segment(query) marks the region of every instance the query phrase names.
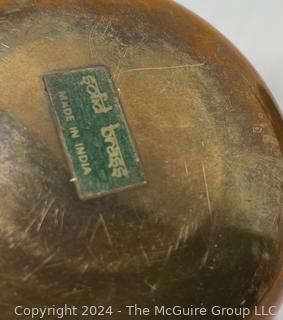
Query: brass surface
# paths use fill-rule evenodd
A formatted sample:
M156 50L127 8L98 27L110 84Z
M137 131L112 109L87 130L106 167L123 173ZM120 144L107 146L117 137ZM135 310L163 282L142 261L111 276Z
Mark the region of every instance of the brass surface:
M216 31L196 16L173 3L165 0L93 0L75 1L70 0L0 1L0 107L0 198L0 319L14 319L14 305L58 305L66 303L76 305L111 305L117 309L126 304L159 305L252 306L266 299L272 304L282 293L282 289L272 290L282 265L283 129L282 119L265 84L238 51ZM49 103L42 81L42 75L56 70L80 68L89 65L106 65L110 70L143 164L148 185L84 203L78 199L49 108ZM112 319L126 319L125 315L115 314Z

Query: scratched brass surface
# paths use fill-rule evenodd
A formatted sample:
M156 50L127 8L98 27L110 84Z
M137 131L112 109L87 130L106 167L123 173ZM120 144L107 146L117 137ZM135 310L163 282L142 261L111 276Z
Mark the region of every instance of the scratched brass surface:
M82 1L62 0L14 1L0 0L0 133L0 319L14 319L13 310L15 305L35 306L59 304L82 305L104 304L116 308L133 303L145 305L196 305L251 306L274 294L272 289L282 265L282 187L283 183L282 120L266 87L254 70L230 43L203 21L174 3L164 0L86 0ZM79 68L87 65L106 65L110 70L145 170L147 186L86 202L79 201L75 191L49 107L41 76L55 70ZM124 319L125 315L116 314L112 319Z

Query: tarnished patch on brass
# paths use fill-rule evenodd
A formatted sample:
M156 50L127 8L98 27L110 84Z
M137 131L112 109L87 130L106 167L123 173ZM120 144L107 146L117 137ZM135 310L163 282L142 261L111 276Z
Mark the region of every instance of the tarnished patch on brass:
M79 196L83 200L119 191L146 183L141 163L138 156L119 100L110 75L106 67L102 66L56 72L42 76L51 101L51 109L55 116L61 140L65 150L76 184Z

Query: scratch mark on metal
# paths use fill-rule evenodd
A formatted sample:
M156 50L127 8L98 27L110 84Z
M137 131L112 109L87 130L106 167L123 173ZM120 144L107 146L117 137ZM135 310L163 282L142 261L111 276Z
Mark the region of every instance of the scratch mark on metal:
M29 231L31 229L38 219L38 214L29 224L25 230L24 232L26 235ZM37 208L38 208L41 203L41 200L38 200L29 212L28 215L30 215L34 213ZM40 193L41 195L41 192ZM40 196L39 197L40 199Z
M205 166L202 164L203 175L205 184L206 193L208 208L211 218L212 216L212 208L210 199L210 195L208 187L206 172Z
M5 57L2 57L1 59L2 63L7 64L9 63L9 59Z
M91 58L95 56L95 48L94 41L95 27L95 23L90 29L88 40L89 44L90 54Z
M106 34L108 31L112 23L111 22L110 20L106 27L103 33L103 35L107 35Z
M125 58L129 49L129 48L128 46L125 50L123 57Z
M184 242L186 242L188 240L189 236L190 227L190 223L187 223L184 229Z
M55 202L55 199L54 199L50 201L46 208L44 208L41 215L41 219L38 225L37 230L39 232L49 212L51 208Z
M9 46L4 43L1 42L1 45L6 48L11 48Z
M151 284L146 280L143 282L151 289L151 293L155 292L157 289L157 283L155 284Z
M95 226L90 239L90 243L92 243L96 237L97 231L100 225L102 225L108 242L110 246L113 246L113 242L107 226L105 221L102 215L100 213L99 218Z
M169 246L165 259L163 263L163 268L165 267L169 260L171 256L173 250L173 246Z
M55 252L47 258L37 267L28 274L23 278L23 281L27 281L36 273L40 270L46 265L53 259L57 252Z
M145 250L143 246L141 246L141 250L144 257L146 261L148 266L150 266L151 265L149 257Z
M61 215L60 228L60 234L62 234L64 229L64 224L65 212L66 211L62 210L61 214L60 217Z
M190 227L189 223L187 223L181 226L175 246L175 250L178 250L180 246L180 244L184 244L187 241L189 233L189 225Z
M100 218L105 231L106 236L110 246L113 246L113 242L108 229L105 221L102 215L100 213Z
M0 17L0 24L7 23L8 21L9 20L5 17Z
M94 227L94 229L90 238L90 241L88 242L92 243L95 239L97 232L99 226L101 222L100 218L99 218Z
M118 80L121 74L121 67L120 69L122 59L119 59L117 66L117 70L115 79ZM125 51L122 58L125 58L129 49L129 48L128 46L125 50Z
M204 66L204 63L200 63L198 64L192 64L180 65L172 66L156 67L140 68L136 68L125 70L122 72L120 73L128 73L142 71L149 71L162 70L160 71L166 70L179 69L188 68L192 68Z
M71 291L64 294L63 295L64 298L77 295L90 290L89 288L85 288L83 289L79 289L81 290L75 289L74 289Z
M207 180L206 170L204 165L202 162L202 167L204 180L205 184L206 194L207 201L209 213L210 215L211 225L210 232L209 236L207 249L201 260L200 269L201 269L207 264L209 257L211 251L213 247L213 243L215 228L215 223L214 219L213 214L211 203L209 190Z
M96 259L95 255L92 250L89 246L88 246L86 246L86 248L90 255L95 261Z
M79 237L83 237L87 234L89 229L90 229L90 227L92 220L92 216L91 216L86 219L86 223L85 223L83 228L82 226L80 233L79 232Z
M189 176L189 172L188 167L186 159L184 162L186 175Z
M201 269L207 264L210 252L210 247L209 245L204 255L201 260L200 269Z

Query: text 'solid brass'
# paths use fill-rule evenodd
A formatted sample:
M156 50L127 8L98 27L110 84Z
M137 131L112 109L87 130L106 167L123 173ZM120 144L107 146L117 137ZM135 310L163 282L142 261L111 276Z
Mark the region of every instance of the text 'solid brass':
M52 104L51 108L54 113L62 141L68 160L73 172L73 179L76 184L80 199L88 199L133 187L139 185L146 184L140 161L138 157L118 98L114 89L109 73L106 68L101 66L69 71L53 73L43 76Z

